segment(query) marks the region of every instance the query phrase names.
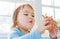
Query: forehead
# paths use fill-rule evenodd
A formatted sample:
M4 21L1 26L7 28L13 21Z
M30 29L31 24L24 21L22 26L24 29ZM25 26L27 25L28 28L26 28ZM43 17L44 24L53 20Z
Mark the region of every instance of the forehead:
M34 15L34 10L29 6L23 6L25 7L21 10L24 12L29 13L33 13Z

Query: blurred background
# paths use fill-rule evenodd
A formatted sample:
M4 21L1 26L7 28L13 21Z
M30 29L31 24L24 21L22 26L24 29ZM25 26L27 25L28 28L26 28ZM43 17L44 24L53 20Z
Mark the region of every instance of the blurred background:
M0 39L7 39L8 35L10 31L10 27L12 26L12 16L14 12L15 9L22 4L27 3L31 4L34 8L35 9L36 17L36 19L37 17L36 22L38 22L40 18L41 18L43 14L47 14L48 16L52 16L56 22L59 30L58 35L59 38L60 36L59 32L60 34L60 0L0 0Z

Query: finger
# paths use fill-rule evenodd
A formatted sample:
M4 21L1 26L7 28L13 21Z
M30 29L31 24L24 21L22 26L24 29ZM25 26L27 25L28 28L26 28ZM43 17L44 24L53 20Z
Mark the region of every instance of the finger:
M55 22L52 26L53 26L55 31L58 31L58 28Z
M50 18L45 18L45 21L50 21Z
M52 27L52 25L49 25L45 26L46 29L48 29Z
M45 21L45 25L46 27L49 23L49 21Z

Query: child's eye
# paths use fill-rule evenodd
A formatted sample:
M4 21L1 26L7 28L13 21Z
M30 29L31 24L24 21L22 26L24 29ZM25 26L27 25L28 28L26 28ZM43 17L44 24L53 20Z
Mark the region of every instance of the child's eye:
M27 14L23 14L27 16L29 15Z
M34 17L34 15L31 16Z

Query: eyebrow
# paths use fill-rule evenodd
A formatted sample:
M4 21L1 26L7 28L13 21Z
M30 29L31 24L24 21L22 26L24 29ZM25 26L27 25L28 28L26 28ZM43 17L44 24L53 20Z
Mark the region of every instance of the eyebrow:
M30 11L23 11L28 13ZM33 12L32 14L34 14Z

